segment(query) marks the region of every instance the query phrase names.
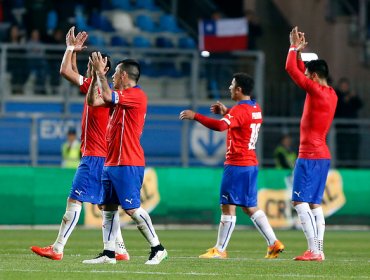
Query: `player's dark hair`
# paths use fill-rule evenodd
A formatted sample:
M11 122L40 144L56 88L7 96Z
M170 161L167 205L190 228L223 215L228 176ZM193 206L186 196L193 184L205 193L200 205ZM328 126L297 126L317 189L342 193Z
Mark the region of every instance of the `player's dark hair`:
M104 53L101 53L102 58L108 57L107 58L106 68L107 66L108 68L107 74L109 71L110 71L112 63L111 65L111 63L110 56ZM92 58L92 53L93 53L92 51L89 55L90 58Z
M129 79L133 80L137 83L139 81L140 75L140 66L139 62L133 59L125 59L118 62L118 66L120 64L122 65L120 67L121 71L125 71L128 75Z
M329 75L329 71L328 66L325 60L312 60L306 63L306 67L309 73L316 73L320 79L327 79Z
M254 82L253 78L249 75L245 73L235 73L233 76L234 80L235 78L236 87L240 87L241 88L244 95L250 96L252 91L254 87Z

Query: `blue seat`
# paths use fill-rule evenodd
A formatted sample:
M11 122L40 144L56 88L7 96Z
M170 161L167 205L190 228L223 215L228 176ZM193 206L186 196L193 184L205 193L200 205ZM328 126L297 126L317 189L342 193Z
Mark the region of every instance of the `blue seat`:
M178 41L178 47L184 49L194 49L196 48L196 44L194 39L188 36L183 36L185 37L180 37Z
M174 45L170 38L164 37L160 36L162 37L157 37L155 43L156 41L156 47L161 48L173 48L174 46Z
M158 75L160 76L164 76L174 78L179 78L183 76L181 72L177 69L175 63L171 62L164 62L166 63L161 63L158 68Z
M176 20L174 16L169 14L165 14L167 15L162 15L159 20L159 29L162 31L172 32L175 33L180 32L183 30L178 27Z
M47 17L47 24L46 22L47 31L52 31L56 29L58 21L58 16L56 11L54 10L52 10L48 12Z
M158 11L159 9L155 4L153 0L136 0L135 8L140 9L145 9L151 11Z
M125 46L123 47L129 46L129 45L128 41L124 38L120 36L116 35L114 36L112 36L111 41L111 45L114 46Z
M156 68L151 62L152 61L146 60L141 60L140 62L139 60L141 72L141 75L151 77L158 77L158 74Z
M94 46L102 47L106 45L105 41L103 37L99 35L89 35L88 40L89 44L93 45Z
M154 32L156 28L155 29L155 24L151 17L147 15L143 14L136 16L136 24L142 31L153 32Z
M125 11L129 11L133 9L132 4L131 6L130 0L111 0L111 5L113 8L120 9ZM105 2L104 0L103 2Z
M76 28L77 30L90 31L93 29L87 24L86 19L83 13L83 9L82 6L78 5L77 5L75 9L75 14Z
M149 39L145 37L141 36L138 35L133 38L132 44L134 47L143 48L147 48L151 47L151 43Z
M115 30L112 25L110 21L104 16L98 12L97 13L96 11L92 13L90 19L92 27L93 27L100 30L108 32L114 32Z

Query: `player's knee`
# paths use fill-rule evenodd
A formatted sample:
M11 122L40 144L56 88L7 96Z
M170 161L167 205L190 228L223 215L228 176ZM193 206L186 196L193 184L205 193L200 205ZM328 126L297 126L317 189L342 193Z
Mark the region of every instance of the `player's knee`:
M130 216L130 217L134 214L137 209L137 208L133 209L124 210L126 214Z
M243 207L242 209L244 213L248 215L249 217L253 215L258 209L257 207Z

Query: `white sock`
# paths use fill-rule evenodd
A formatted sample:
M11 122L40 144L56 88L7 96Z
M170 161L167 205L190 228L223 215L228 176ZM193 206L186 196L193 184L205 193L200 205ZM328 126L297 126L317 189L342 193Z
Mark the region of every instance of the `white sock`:
M219 226L217 242L215 247L219 250L217 251L223 252L225 251L227 247L232 234L235 227L236 221L236 216L226 215L221 215L220 223Z
M269 223L267 218L265 214L262 210L258 210L250 217L255 226L263 237L264 237L269 247L270 246L274 244L274 243L277 239L273 230L270 224Z
M323 252L323 245L325 229L325 220L322 207L317 207L319 208L312 209L312 213L314 216L316 221L317 233L317 242L318 250L321 252Z
M295 208L300 219L301 224L308 243L308 249L314 252L314 253L318 253L318 250L315 241L317 237L317 233L316 224L314 217L308 203L302 203L297 205L296 204Z
M147 211L140 207L134 213L131 217L136 223L139 230L145 238L150 244L151 247L154 247L160 244L158 237L156 234L154 227L153 227L151 219Z
M117 210L115 211L102 211L102 215L103 219L102 228L103 236L104 250L115 251L115 247L116 237L119 225L119 215Z
M123 239L122 235L121 230L120 224L119 224L117 230L117 232L115 244L115 252L119 254L122 254L127 253L127 252ZM118 216L120 215L118 214L117 214ZM119 222L119 218L118 221Z
M66 244L68 239L75 227L78 222L81 211L81 205L77 203L67 202L66 212L65 213L59 229L58 237L57 238L53 245L53 250L57 253L62 253L64 249L65 244Z

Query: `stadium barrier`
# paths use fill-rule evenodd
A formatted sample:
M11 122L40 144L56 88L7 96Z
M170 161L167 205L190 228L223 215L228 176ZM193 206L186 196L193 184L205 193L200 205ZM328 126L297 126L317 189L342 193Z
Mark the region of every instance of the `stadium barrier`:
M149 210L156 224L218 224L220 215L219 202L219 189L222 173L222 168L147 168L142 191L142 201L143 207ZM75 171L71 169L22 167L0 167L0 175L2 204L7 214L0 217L0 225L34 225L59 224L63 214L72 179ZM324 211L327 217L327 224L337 224L366 225L370 224L370 206L369 202L370 192L369 184L370 180L370 170L342 170L331 170L327 183L327 187L324 197ZM292 214L290 203L291 174L283 170L261 169L258 177L259 195L258 202L260 207L265 211L274 227L287 228L293 226L295 220ZM99 211L90 205L86 205L79 222L88 226L100 226L100 218ZM251 225L249 218L238 211L238 225ZM130 222L121 210L121 219L122 223Z

